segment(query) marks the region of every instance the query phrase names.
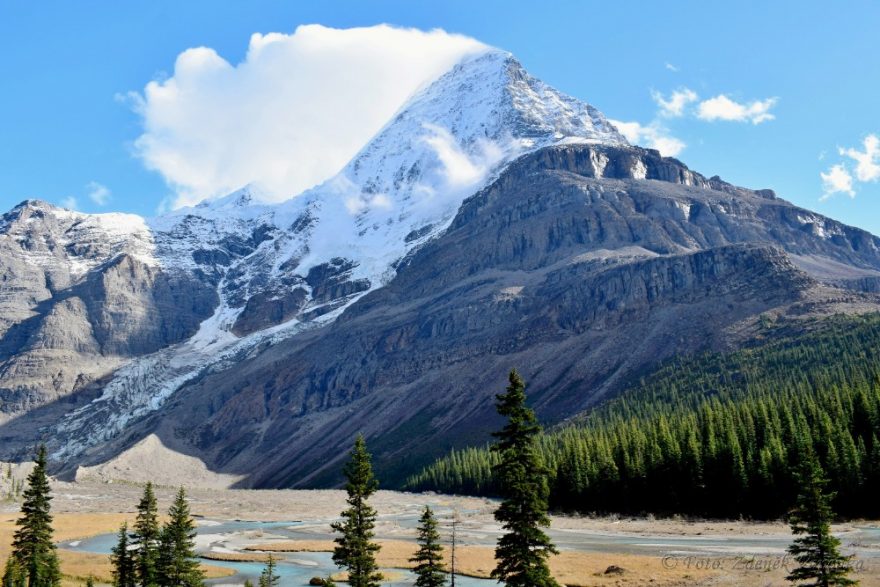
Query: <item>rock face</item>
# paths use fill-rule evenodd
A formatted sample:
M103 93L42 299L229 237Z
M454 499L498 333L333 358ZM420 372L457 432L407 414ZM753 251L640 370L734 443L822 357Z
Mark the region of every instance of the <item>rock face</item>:
M123 215L109 215L100 219L63 211L41 202L26 202L3 217L0 239L0 270L4 285L0 299L0 415L14 415L65 396L114 371L124 360L151 353L191 337L217 304L217 294L209 284L190 275L163 271L153 259L151 237L140 219Z
M522 371L539 415L550 424L570 417L618 390L650 365L673 355L740 346L757 332L762 314L794 321L821 314L880 310L880 238L788 204L769 190L752 191L704 176L657 152L628 145L599 112L532 79L508 54L492 52L464 61L413 98L337 177L281 205L259 204L249 188L217 201L146 221L129 215L81 215L38 202L26 202L0 219L0 420L0 458L26 457L35 442L46 441L58 470L73 475L79 465L114 476L145 455L173 454L241 485L268 487L337 483L340 463L356 433L365 433L382 479L392 483L447 448L485 441L497 424L492 401L513 366ZM449 169L450 151L461 166Z
M737 346L754 333L760 314L773 313L793 320L838 311L867 311L880 308L880 298L859 288L842 289L826 278L829 267L869 283L880 267L880 243L870 235L797 208L779 199L705 179L680 164L639 148L580 145L548 148L517 160L497 180L463 203L448 229L401 260L394 279L350 305L333 323L278 342L215 372L206 372L182 387L160 409L131 424L117 439L86 451L86 462L101 462L151 433L176 451L197 456L219 473L248 476L240 484L258 486L306 486L334 482L352 434L365 432L384 479L394 482L413 466L451 447L486 440L488 431L497 425L491 401L511 366L523 370L538 412L548 423L565 419L613 392L645 367L675 354ZM311 287L330 287L350 266L339 260L314 270ZM622 169L610 178L583 163L605 159L605 169ZM640 170L665 169L668 180L644 179Z

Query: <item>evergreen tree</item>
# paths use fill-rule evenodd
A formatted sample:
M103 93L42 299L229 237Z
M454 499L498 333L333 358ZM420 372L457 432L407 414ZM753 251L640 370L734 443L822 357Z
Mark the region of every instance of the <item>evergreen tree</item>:
M113 583L114 587L135 587L137 583L135 564L132 552L129 547L130 546L128 528L127 521L119 528L117 545L112 549L111 562L113 566Z
M158 576L157 569L159 554L160 526L158 518L158 506L151 482L147 482L141 499L137 507L138 511L133 530L132 541L136 546L134 559L137 581L141 587L155 587L158 583Z
M244 587L254 587L252 582L248 579L246 581L245 579Z
M10 556L6 562L2 583L2 587L26 587L27 583L27 578L22 567L14 557Z
M381 578L375 558L375 553L381 548L373 542L376 511L368 503L368 499L378 488L378 482L373 475L371 458L362 435L358 435L350 455L350 459L345 466L344 473L347 480L346 487L348 508L342 512L342 521L332 524L333 531L342 534L334 540L337 544L333 554L333 561L337 566L346 568L349 576L348 582L351 587L378 587Z
M562 511L679 514L714 517L778 518L789 511L799 490L794 474L806 454L817 454L829 480L828 489L837 495L831 506L840 516L876 518L880 513L880 390L880 315L829 319L814 331L770 339L763 345L729 353L711 353L668 361L614 398L582 415L570 424L538 436L538 450L549 471L550 507ZM408 479L408 489L498 496L501 492L494 468L500 461L500 455L486 447L455 450Z
M25 579L23 583L30 587L54 587L60 585L61 576L55 547L52 537L53 533L50 506L51 501L49 480L46 471L46 449L42 445L38 452L34 469L28 477L28 488L24 493L21 516L16 523L18 527L14 535L10 560L14 559L12 566L6 565L10 580L14 583L22 583L21 576Z
M846 577L852 570L850 563L851 557L839 554L840 541L830 533L830 523L833 515L830 503L834 496L824 490L828 482L817 460L813 457L806 459L801 466L798 476L800 487L794 508L790 515L791 530L794 535L803 537L795 539L788 549L789 554L793 555L799 566L788 575L787 580L798 584L819 587L843 586L856 585L857 582Z
M93 575L89 575L86 580L86 582L85 587L95 587L95 583Z
M270 554L266 566L262 572L258 583L259 587L275 587L280 585L280 577L276 573L276 564L274 556Z
M410 562L417 563L414 569L417 578L415 583L416 587L441 587L446 584L445 571L443 565L443 549L439 542L440 536L437 529L438 525L433 513L429 506L425 506L418 529L418 542L420 547Z
M169 511L169 521L163 526L160 536L160 541L158 567L158 584L162 587L201 587L204 577L194 551L195 525L190 513L189 507L184 490L181 486Z
M559 587L550 573L547 558L557 551L541 527L549 527L548 505L549 491L546 469L537 451L536 437L542 432L534 412L526 406L525 384L516 371L512 370L509 376L509 384L505 393L496 396L498 413L508 419L502 431L492 434L498 439L491 449L500 455L500 461L494 469L504 499L495 513L495 519L501 522L506 533L499 538L495 554L497 565L490 576L512 587Z

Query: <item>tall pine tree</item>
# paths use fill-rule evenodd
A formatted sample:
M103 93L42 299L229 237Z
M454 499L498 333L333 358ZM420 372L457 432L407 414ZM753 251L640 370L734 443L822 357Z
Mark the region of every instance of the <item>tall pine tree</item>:
M138 584L142 587L156 587L158 583L158 573L157 569L159 554L160 526L158 518L158 507L152 484L148 482L145 487L142 497L137 507L137 516L134 524L132 540L136 547L134 558L135 569Z
M337 566L346 568L348 572L348 582L351 587L378 587L382 576L378 571L375 555L380 547L373 542L376 511L368 504L368 499L378 488L378 483L373 474L370 455L367 451L366 443L362 435L358 435L350 455L350 459L343 470L347 480L346 487L348 508L341 513L342 521L331 524L333 529L342 535L334 539L337 544L333 554L333 561Z
M276 572L276 562L274 556L270 554L267 563L260 576L259 581L259 587L276 587L280 585L280 577Z
M190 513L189 507L184 490L181 486L176 496L175 500L169 510L169 519L162 529L160 539L158 574L159 583L160 587L201 587L204 577L194 550L195 525Z
M418 538L419 548L410 561L416 563L414 570L417 578L415 583L416 587L443 587L446 583L445 571L443 565L443 550L440 544L440 536L437 529L438 525L433 513L429 506L425 506L418 529Z
M548 556L557 551L542 528L549 527L548 505L549 491L546 469L537 451L536 440L541 431L534 412L526 406L525 384L516 371L512 370L509 375L509 384L505 393L496 396L498 413L508 419L502 431L492 434L498 439L491 449L500 456L500 462L493 468L503 500L495 513L495 519L502 523L505 534L499 538L495 554L497 565L490 575L510 587L559 587L549 571Z
M35 467L28 477L28 488L24 493L21 516L16 523L18 527L14 535L11 555L7 563L7 570L4 574L4 585L8 579L15 585L25 585L29 587L55 587L60 585L61 575L55 546L52 538L53 532L52 526L50 486L46 470L46 448L41 445L37 455Z
M801 465L798 476L799 490L794 509L790 515L790 522L793 535L801 537L795 539L788 549L789 554L793 555L799 566L788 575L787 580L801 585L820 587L838 587L856 585L857 582L848 578L848 574L852 572L851 557L841 555L839 551L840 541L830 533L830 523L833 516L831 504L834 495L826 492L825 487L828 482L817 459L811 455Z
M128 526L127 522L120 527L116 546L112 549L111 560L113 567L113 583L114 587L134 587L138 584L136 576L135 565L132 552L130 548Z

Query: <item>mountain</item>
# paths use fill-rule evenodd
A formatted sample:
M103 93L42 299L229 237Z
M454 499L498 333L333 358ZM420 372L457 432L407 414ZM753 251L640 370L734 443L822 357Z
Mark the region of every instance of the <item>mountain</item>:
M492 399L507 369L521 367L542 418L559 421L620 390L630 376L668 356L743 345L763 314L798 319L837 312L858 313L877 309L880 297L880 239L779 200L770 190L750 191L692 171L679 161L628 144L600 112L533 79L508 53L491 50L464 60L413 97L336 177L281 204L261 204L259 190L249 186L225 198L148 220L121 214L85 215L29 200L0 219L0 435L4 458L21 457L35 441L45 439L60 470L106 462L154 434L165 447L203 460L212 470L244 477L243 485L278 486L335 483L339 459L358 430L366 433L385 479L395 480L450 447L482 439L494 425Z

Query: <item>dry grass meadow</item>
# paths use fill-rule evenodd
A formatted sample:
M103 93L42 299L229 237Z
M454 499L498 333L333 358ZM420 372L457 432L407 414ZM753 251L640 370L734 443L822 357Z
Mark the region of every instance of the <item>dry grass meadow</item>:
M134 514L126 513L59 513L54 515L55 539L60 542L87 538L101 534L116 532L123 522L133 523ZM99 584L112 584L112 571L109 557L105 555L82 553L59 549L59 556L63 578L62 587L78 587L84 585L89 575L93 576ZM6 512L0 519L0 564L4 564L10 552L10 547L15 529L16 514ZM202 565L209 578L228 576L234 574L228 569L211 565Z
M229 576L231 572L223 567L223 560L263 562L271 552L325 552L333 549L328 526L345 504L343 491L297 491L205 490L193 489L189 493L193 513L211 520L245 519L271 521L302 521L306 524L297 526L303 537L296 540L249 531L222 543L230 552L209 552L212 564L204 566L210 577ZM566 550L551 559L551 570L562 585L582 587L725 587L742 586L779 587L791 585L785 581L785 568L734 568L735 560L712 558L711 562L720 561L720 568L707 568L701 562L675 558L671 563L661 555ZM463 512L462 528L468 544L457 548L457 572L476 577L487 577L494 565L493 537L498 531L491 514L495 504L483 499L426 494L418 495L380 491L373 499L379 512L380 566L386 569L405 569L413 566L408 560L414 551L414 531L399 524L399 515L417 516L425 503L440 509L454 507ZM134 507L143 489L135 484L54 483L55 540L69 541L117 531L122 522L134 520ZM734 538L789 535L785 523L764 523L602 518L553 517L553 527L569 534L628 535L638 542L651 543L666 536L706 536ZM105 585L112 579L108 556L59 550L65 587L82 586L90 573ZM20 505L9 501L0 510L0 564L7 557ZM880 587L880 568L870 567L855 575L863 587ZM173 499L174 487L158 487L159 511L164 511ZM834 528L838 531L852 530L855 525L845 524ZM612 566L620 571L605 573Z

